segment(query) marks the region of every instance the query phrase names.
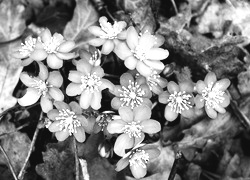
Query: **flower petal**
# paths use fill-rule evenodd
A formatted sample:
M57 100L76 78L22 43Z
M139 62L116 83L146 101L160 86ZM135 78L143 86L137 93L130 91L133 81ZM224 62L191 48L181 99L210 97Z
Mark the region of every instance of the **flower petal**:
M48 96L43 97L42 95L40 102L42 111L45 113L46 113L51 110L53 109L53 105L51 100L50 100Z
M145 55L147 59L154 60L161 60L166 59L169 55L169 51L161 48L151 48L151 49L147 51Z
M133 120L133 112L130 107L126 107L124 106L120 108L119 107L118 113L119 111L119 115L122 117L120 118L126 122L132 122Z
M118 110L121 106L123 103L120 99L121 98L115 97L111 100L111 107L114 109Z
M205 110L207 114L211 119L215 119L217 117L217 113L213 108L209 107L209 109L206 105L205 108Z
M59 116L59 112L58 109L51 109L47 114L48 118L51 120L55 121L56 119L55 118Z
M204 81L207 87L209 85L215 85L213 84L217 81L216 74L213 72L209 72L206 76L204 80Z
M130 26L127 30L127 37L126 41L130 49L133 50L135 49L139 42L139 36L136 30L133 26Z
M48 55L45 50L41 49L36 49L31 53L30 58L36 61L41 61L45 59Z
M81 83L81 76L83 76L83 74L79 71L73 70L72 69L69 73L68 79L74 83Z
M127 158L123 158L125 159L121 158L117 163L116 165L116 169L115 170L119 172L120 171L122 170L129 165L129 159Z
M145 105L151 108L152 108L152 103L150 99L146 98L142 98L143 100L143 105Z
M40 35L41 39L44 43L49 43L51 39L52 36L50 31L47 27Z
M167 105L165 108L164 115L164 117L167 118L165 119L169 121L173 121L178 117L178 113L175 112L171 110L171 107Z
M63 141L69 137L69 132L67 131L57 131L59 132L55 132L55 135L58 141Z
M99 86L99 90L101 91L107 88L112 92L113 90L114 92L115 85L110 81L106 79L101 78L103 79L100 80L102 84Z
M139 41L138 45L144 49L145 49L147 50L146 55L148 51L149 50L154 46L155 40L155 36L153 35L149 32L144 32L146 33L143 33L139 39Z
M88 121L83 115L79 115L78 113L77 118L81 123L83 127L87 127L88 125ZM75 109L71 109L76 113L77 110ZM80 106L79 105L79 107L80 107ZM78 111L79 111L79 110L78 109Z
M142 61L138 61L137 65L136 66L137 71L142 75L146 77L150 76L150 75L152 71L152 69L143 62Z
M93 66L86 61L82 60L78 60L80 61L76 61L76 67L77 71L79 71L83 73L85 75L86 75L91 72L91 71L93 67Z
M164 65L161 61L146 60L142 61L149 67L152 69L158 70L161 71L163 70L165 66Z
M64 42L58 47L58 51L63 53L67 53L71 51L75 46L75 42L70 40Z
M139 144L143 142L142 141L145 139L145 135L142 131L141 134L141 136L137 137L134 138L134 147Z
M165 40L165 39L162 35L156 34L155 36L155 40L154 47L159 47L164 44Z
M207 86L204 81L198 80L200 81L197 81L196 85L196 89L199 94L202 94L202 92Z
M92 26L88 28L89 32L94 35L100 37L100 36L104 36L107 34L98 26Z
M111 40L106 40L104 44L102 46L101 53L105 55L107 55L111 53L114 48L114 46L115 46L113 41Z
M161 153L162 152L158 149L146 149L145 152L148 153L149 157L149 161L150 160L157 158Z
M64 95L60 89L55 87L50 87L52 88L49 88L48 92L53 99L57 101L63 101L64 99Z
M95 73L98 77L102 78L105 74L103 68L99 66L95 66L95 68L94 66L91 72L92 74Z
M73 101L69 103L69 105L73 111L77 114L82 114L82 110L80 106L77 102Z
M120 78L120 85L126 87L127 88L130 84L130 82L134 82L134 77L129 73L123 73Z
M76 56L75 52L69 53L64 53L58 52L55 54L59 59L66 60L67 60L75 58Z
M152 97L152 93L148 85L147 84L144 84L140 85L140 88L144 91L144 95L141 97L150 98Z
M159 132L161 130L161 126L159 122L155 120L149 119L150 120L145 120L140 123L142 127L142 131L146 133L151 134Z
M145 120L150 119L152 113L151 112L151 108L147 107L149 106L143 105L138 107L137 107L133 109L134 119L134 121L141 121Z
M123 129L124 127L127 123L125 121L119 119L109 122L108 126L107 127L108 132L111 134L112 134L119 133L117 134L123 133Z
M67 86L66 90L66 94L69 96L73 96L80 95L82 93L81 84L75 83L71 83Z
M86 137L85 135L85 131L83 127L77 127L76 130L77 131L73 133L73 134L77 141L81 143L85 141Z
M181 112L181 115L184 117L191 119L195 114L195 112L193 108L189 108L187 111L186 109Z
M126 58L124 62L125 65L128 69L133 70L135 69L138 61L139 60L134 57L134 56L130 56Z
M37 62L39 66L39 75L38 75L41 80L45 81L48 77L48 70L46 66L42 63L41 62Z
M115 47L113 51L120 59L125 60L127 57L132 56L133 56L133 55L131 51L125 42L115 41Z
M187 93L193 93L194 87L192 82L190 81L186 81L179 83L180 92L181 91L185 91Z
M167 88L170 94L173 94L175 92L179 92L180 90L179 85L177 85L174 81L170 81L167 86Z
M21 63L22 66L27 66L31 64L34 60L32 58L29 58L22 60Z
M97 110L101 108L101 102L102 96L101 92L100 92L97 91L93 92L91 103L92 104L90 104L93 109L96 110Z
M69 109L70 111L70 106L64 102L60 101L55 101L54 103L55 107L59 110L66 109L64 110Z
M221 106L225 108L226 107L230 104L230 97L225 93L224 92L223 97L224 99L222 103L220 103Z
M89 39L88 44L93 46L98 47L102 45L106 42L106 39L99 38L95 38L90 40Z
M49 78L48 76L47 82L51 85L58 88L62 86L63 82L63 78L59 71L53 71L49 73Z
M195 98L194 99L195 107L198 109L200 109L204 107L205 103L204 99L203 98L200 94L197 94Z
M30 76L25 72L22 72L20 75L20 79L24 85L26 85L28 87L33 87L31 86L35 84L35 82L34 80L40 80L38 78L34 78Z
M168 99L170 95L167 91L165 91L161 93L158 97L159 102L163 104L167 104L168 103Z
M131 138L127 135L129 134L121 134L116 140L115 144L114 145L114 152L119 156L123 157L125 154L125 150L128 149L132 148L134 145L134 138Z
M37 90L34 88L27 88L26 94L25 94L22 98L18 99L18 103L22 106L28 106L33 104L37 102L41 95L38 94L38 90Z
M49 54L47 58L47 63L50 68L55 69L60 69L63 65L63 60L59 58L54 54Z
M80 105L83 109L87 109L90 105L92 100L93 93L89 92L85 90L86 91L83 91L80 97Z
M218 81L214 84L213 88L217 89L221 91L226 91L227 89L230 85L230 80L226 78L224 79L222 79Z
M60 121L54 121L48 128L50 132L56 132L60 131Z
M130 169L133 176L137 179L143 178L147 173L147 168L145 168L139 165L139 166L132 165L131 167L130 165Z
M217 105L217 107L216 105L214 109L218 112L222 114L226 113L226 111L221 105Z

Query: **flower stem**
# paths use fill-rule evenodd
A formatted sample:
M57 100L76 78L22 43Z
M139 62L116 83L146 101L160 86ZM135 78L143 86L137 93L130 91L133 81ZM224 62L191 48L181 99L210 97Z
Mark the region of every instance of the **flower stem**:
M0 145L0 149L5 157L9 166L11 172L15 180L19 180L18 179L14 171L14 169L7 154L6 153L1 144Z
M27 166L29 159L33 149L38 135L39 129L39 125L38 125L41 120L43 116L43 112L41 112L37 126L33 136L29 151L24 163L19 173L18 178L20 180L22 180L24 178L25 170Z
M79 180L79 161L78 157L77 144L75 137L73 141L74 148L75 162L76 177L76 180Z
M174 180L176 173L178 169L178 165L180 160L183 156L182 152L180 151L179 150L176 154L176 156L172 167L171 170L168 180Z

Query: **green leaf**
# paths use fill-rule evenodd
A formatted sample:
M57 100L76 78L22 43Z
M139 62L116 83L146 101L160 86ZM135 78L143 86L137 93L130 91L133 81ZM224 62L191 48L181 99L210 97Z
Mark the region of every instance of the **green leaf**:
M72 20L66 25L64 32L64 37L69 40L73 40L76 42L76 46L79 50L79 48L83 48L87 49L88 46L87 43L94 36L88 31L88 27L89 27L95 24L98 19L98 15L96 11L92 5L89 0L77 0L77 2Z
M0 103L0 112L9 108L15 105L17 101L12 95L14 89L19 79L20 74L22 70L22 68L20 65L21 62L20 59L16 59L11 56L11 53L15 47L17 47L22 42L16 41L9 44L4 44L0 45ZM20 36L23 32L26 27L25 22L23 18L25 7L19 1L11 0L3 0L0 5L0 15L1 19L0 24L0 41L3 42L14 39Z

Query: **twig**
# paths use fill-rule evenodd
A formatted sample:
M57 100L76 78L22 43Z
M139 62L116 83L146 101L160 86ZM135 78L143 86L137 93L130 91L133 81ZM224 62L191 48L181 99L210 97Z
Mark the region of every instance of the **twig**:
M75 158L75 164L76 176L76 180L79 180L79 161L78 156L77 145L75 137L73 141L74 148L75 152L74 150Z
M178 167L179 162L180 160L183 156L182 152L180 151L179 150L176 154L176 156L172 167L171 170L168 180L174 180Z
M31 154L35 144L38 134L39 130L39 126L38 125L41 120L43 116L43 112L41 112L37 126L35 131L33 137L30 147L28 154L22 167L19 173L18 178L20 180L22 180L24 178L25 170L29 160Z
M178 14L178 10L176 4L174 0L171 0L173 6L176 14Z
M4 155L6 159L9 166L11 172L15 180L19 180L18 179L14 171L14 169L7 154L6 153L1 144L0 145L0 149Z

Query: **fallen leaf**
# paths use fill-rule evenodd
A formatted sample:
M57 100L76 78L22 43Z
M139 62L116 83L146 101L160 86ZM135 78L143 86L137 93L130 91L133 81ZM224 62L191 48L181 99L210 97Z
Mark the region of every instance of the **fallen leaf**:
M249 70L247 71L241 72L238 76L238 86L237 86L241 94L241 95L245 96L244 95L250 94L250 72Z
M64 37L69 40L74 40L76 43L76 48L82 48L87 49L88 46L87 43L94 36L88 31L88 27L95 24L96 23L98 19L98 15L96 11L92 5L89 0L77 0L75 9L73 17L71 21L67 23L67 24L64 30Z
M12 57L11 54L12 50L19 45L20 45L20 41L16 41L9 44L0 46L0 103L0 113L5 110L15 105L17 101L12 95L14 89L19 79L20 74L23 68L20 65L21 61ZM0 15L1 19L0 24L0 40L2 42L14 39L20 36L23 32L26 27L25 20L22 16L24 12L25 8L19 1L11 0L3 0L0 5Z
M16 173L20 173L19 172L24 163L28 153L31 141L30 140L28 136L24 133L18 132L19 131L16 132L2 137L4 137L5 138L1 139L1 144L6 152ZM0 124L0 130L1 134L7 134L16 130L15 125L7 120L2 120ZM1 152L0 154L0 164L5 164L7 165L5 158Z

